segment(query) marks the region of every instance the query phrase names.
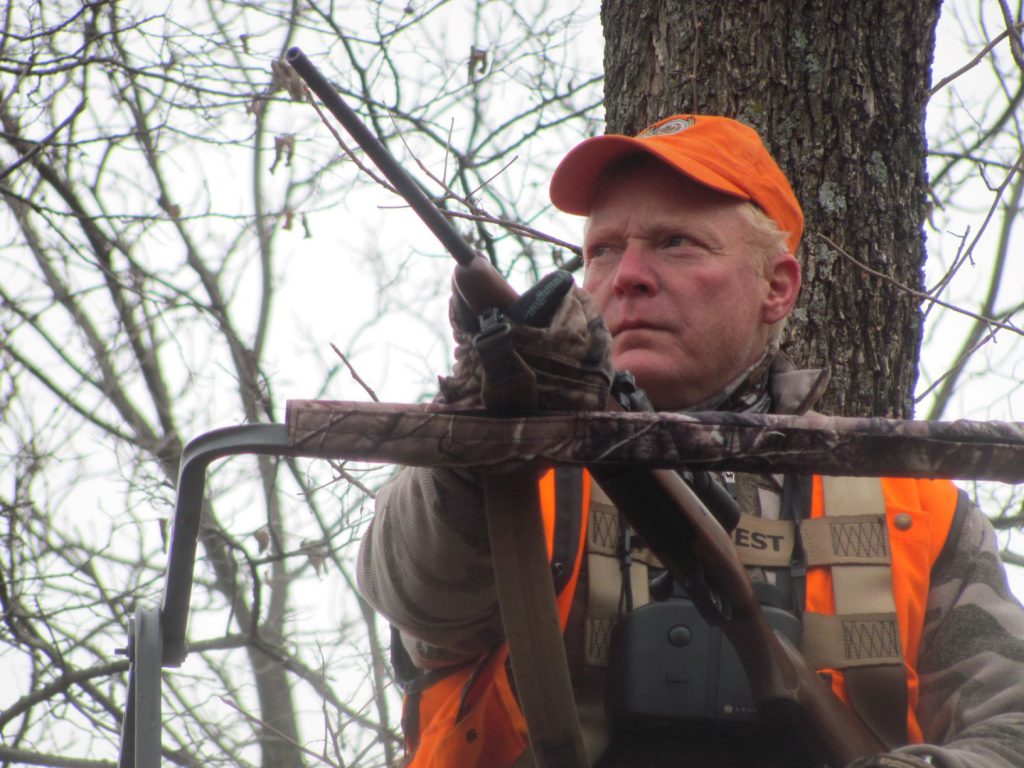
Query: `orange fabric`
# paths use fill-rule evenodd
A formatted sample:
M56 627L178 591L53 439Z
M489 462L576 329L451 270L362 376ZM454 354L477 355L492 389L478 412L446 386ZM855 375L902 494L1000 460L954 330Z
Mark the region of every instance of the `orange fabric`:
M910 743L922 743L923 735L915 711L919 698L919 681L916 669L932 568L941 551L950 528L957 501L957 489L950 481L883 478L882 483L892 557L893 591L906 667L908 688L908 713L907 732ZM805 610L831 615L836 612L830 569L824 566L807 568ZM824 516L824 502L821 478L816 475L813 480L811 517L816 518ZM833 690L839 698L848 703L843 672L837 670L826 670L831 676ZM910 515L910 527L896 528L895 519L900 513Z
M406 698L405 706L418 706L419 743L410 743L410 734L406 734L406 747L413 757L407 768L505 768L515 762L529 743L526 724L505 671L508 648L504 644L479 661L457 670L425 689L419 696ZM583 484L583 521L571 576L565 588L555 597L560 625L564 632L571 607L585 548L587 519L590 505L590 485L586 478ZM538 484L540 506L543 517L549 560L552 556L555 521L555 478L553 469L543 473Z
M658 121L635 136L611 134L586 139L571 150L555 169L550 184L550 197L555 206L569 213L587 216L590 212L591 200L601 173L620 157L641 153L651 155L700 184L730 196L754 202L786 233L790 253L795 253L802 234L804 221L802 211L788 180L765 147L758 133L748 126L730 118L712 115L674 115Z
M477 664L449 675L423 692L419 702L421 730L410 768L449 768L479 766L510 766L526 747L528 738L525 722L510 687L505 669L508 648L501 647ZM479 674L473 677L479 667Z

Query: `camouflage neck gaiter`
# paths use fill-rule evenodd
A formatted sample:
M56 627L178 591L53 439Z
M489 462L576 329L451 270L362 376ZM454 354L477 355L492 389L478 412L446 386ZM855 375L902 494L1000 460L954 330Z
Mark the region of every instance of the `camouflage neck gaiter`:
M753 365L742 373L720 392L684 410L687 411L727 411L741 413L766 413L772 410L772 398L769 386L772 365L779 352L779 340L773 337L768 343L764 353Z

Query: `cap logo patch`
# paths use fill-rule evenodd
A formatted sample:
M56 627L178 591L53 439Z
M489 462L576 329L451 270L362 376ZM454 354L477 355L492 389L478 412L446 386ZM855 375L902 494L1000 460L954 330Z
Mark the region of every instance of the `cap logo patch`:
M678 118L670 120L660 125L652 126L647 128L636 136L639 138L670 135L679 133L686 130L695 124L695 117L688 117L686 118Z

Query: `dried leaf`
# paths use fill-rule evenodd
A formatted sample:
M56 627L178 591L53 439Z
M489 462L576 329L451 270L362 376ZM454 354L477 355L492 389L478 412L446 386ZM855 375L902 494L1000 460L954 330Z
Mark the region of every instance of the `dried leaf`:
M323 576L324 564L330 553L329 548L326 543L321 540L303 540L300 544L300 549L307 557L318 576Z
M471 83L477 74L485 74L488 62L488 54L487 49L479 48L472 45L468 65L468 78Z
M281 134L274 137L274 145L275 155L273 163L269 171L273 173L283 157L285 161L285 166L290 166L294 154L295 142L295 138L294 134Z
M270 532L268 527L264 526L254 533L258 546L258 551L261 553L266 551L270 543Z
M287 91L292 99L296 101L303 101L305 94L303 83L301 79L290 66L282 59L278 59L271 62L271 70L272 76L270 90L271 94L282 89Z

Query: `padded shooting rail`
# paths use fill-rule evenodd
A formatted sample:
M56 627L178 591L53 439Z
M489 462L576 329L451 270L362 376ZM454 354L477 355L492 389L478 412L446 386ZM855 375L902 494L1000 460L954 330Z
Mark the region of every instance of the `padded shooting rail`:
M505 471L524 462L594 466L646 465L650 467L759 472L792 472L844 476L878 476L987 479L1012 483L1024 482L1024 422L939 422L826 416L813 413L797 416L708 412L692 413L630 413L603 411L554 413L524 417L495 417L480 411L461 411L435 404L415 405L294 400L287 405L288 444L296 455L372 460L419 466L442 466Z
M591 412L501 418L439 406L297 400L288 402L286 423L236 426L204 433L187 443L182 458L161 608L138 608L128 645L130 672L119 768L158 768L160 761L160 668L180 666L187 654L186 631L207 467L216 459L243 454L378 461L417 466L456 466L486 470L507 469L523 463L620 466L629 464L757 472L794 472L842 475L972 478L1024 483L1024 424L1007 422L921 422L872 418L752 415L716 413L670 414Z

